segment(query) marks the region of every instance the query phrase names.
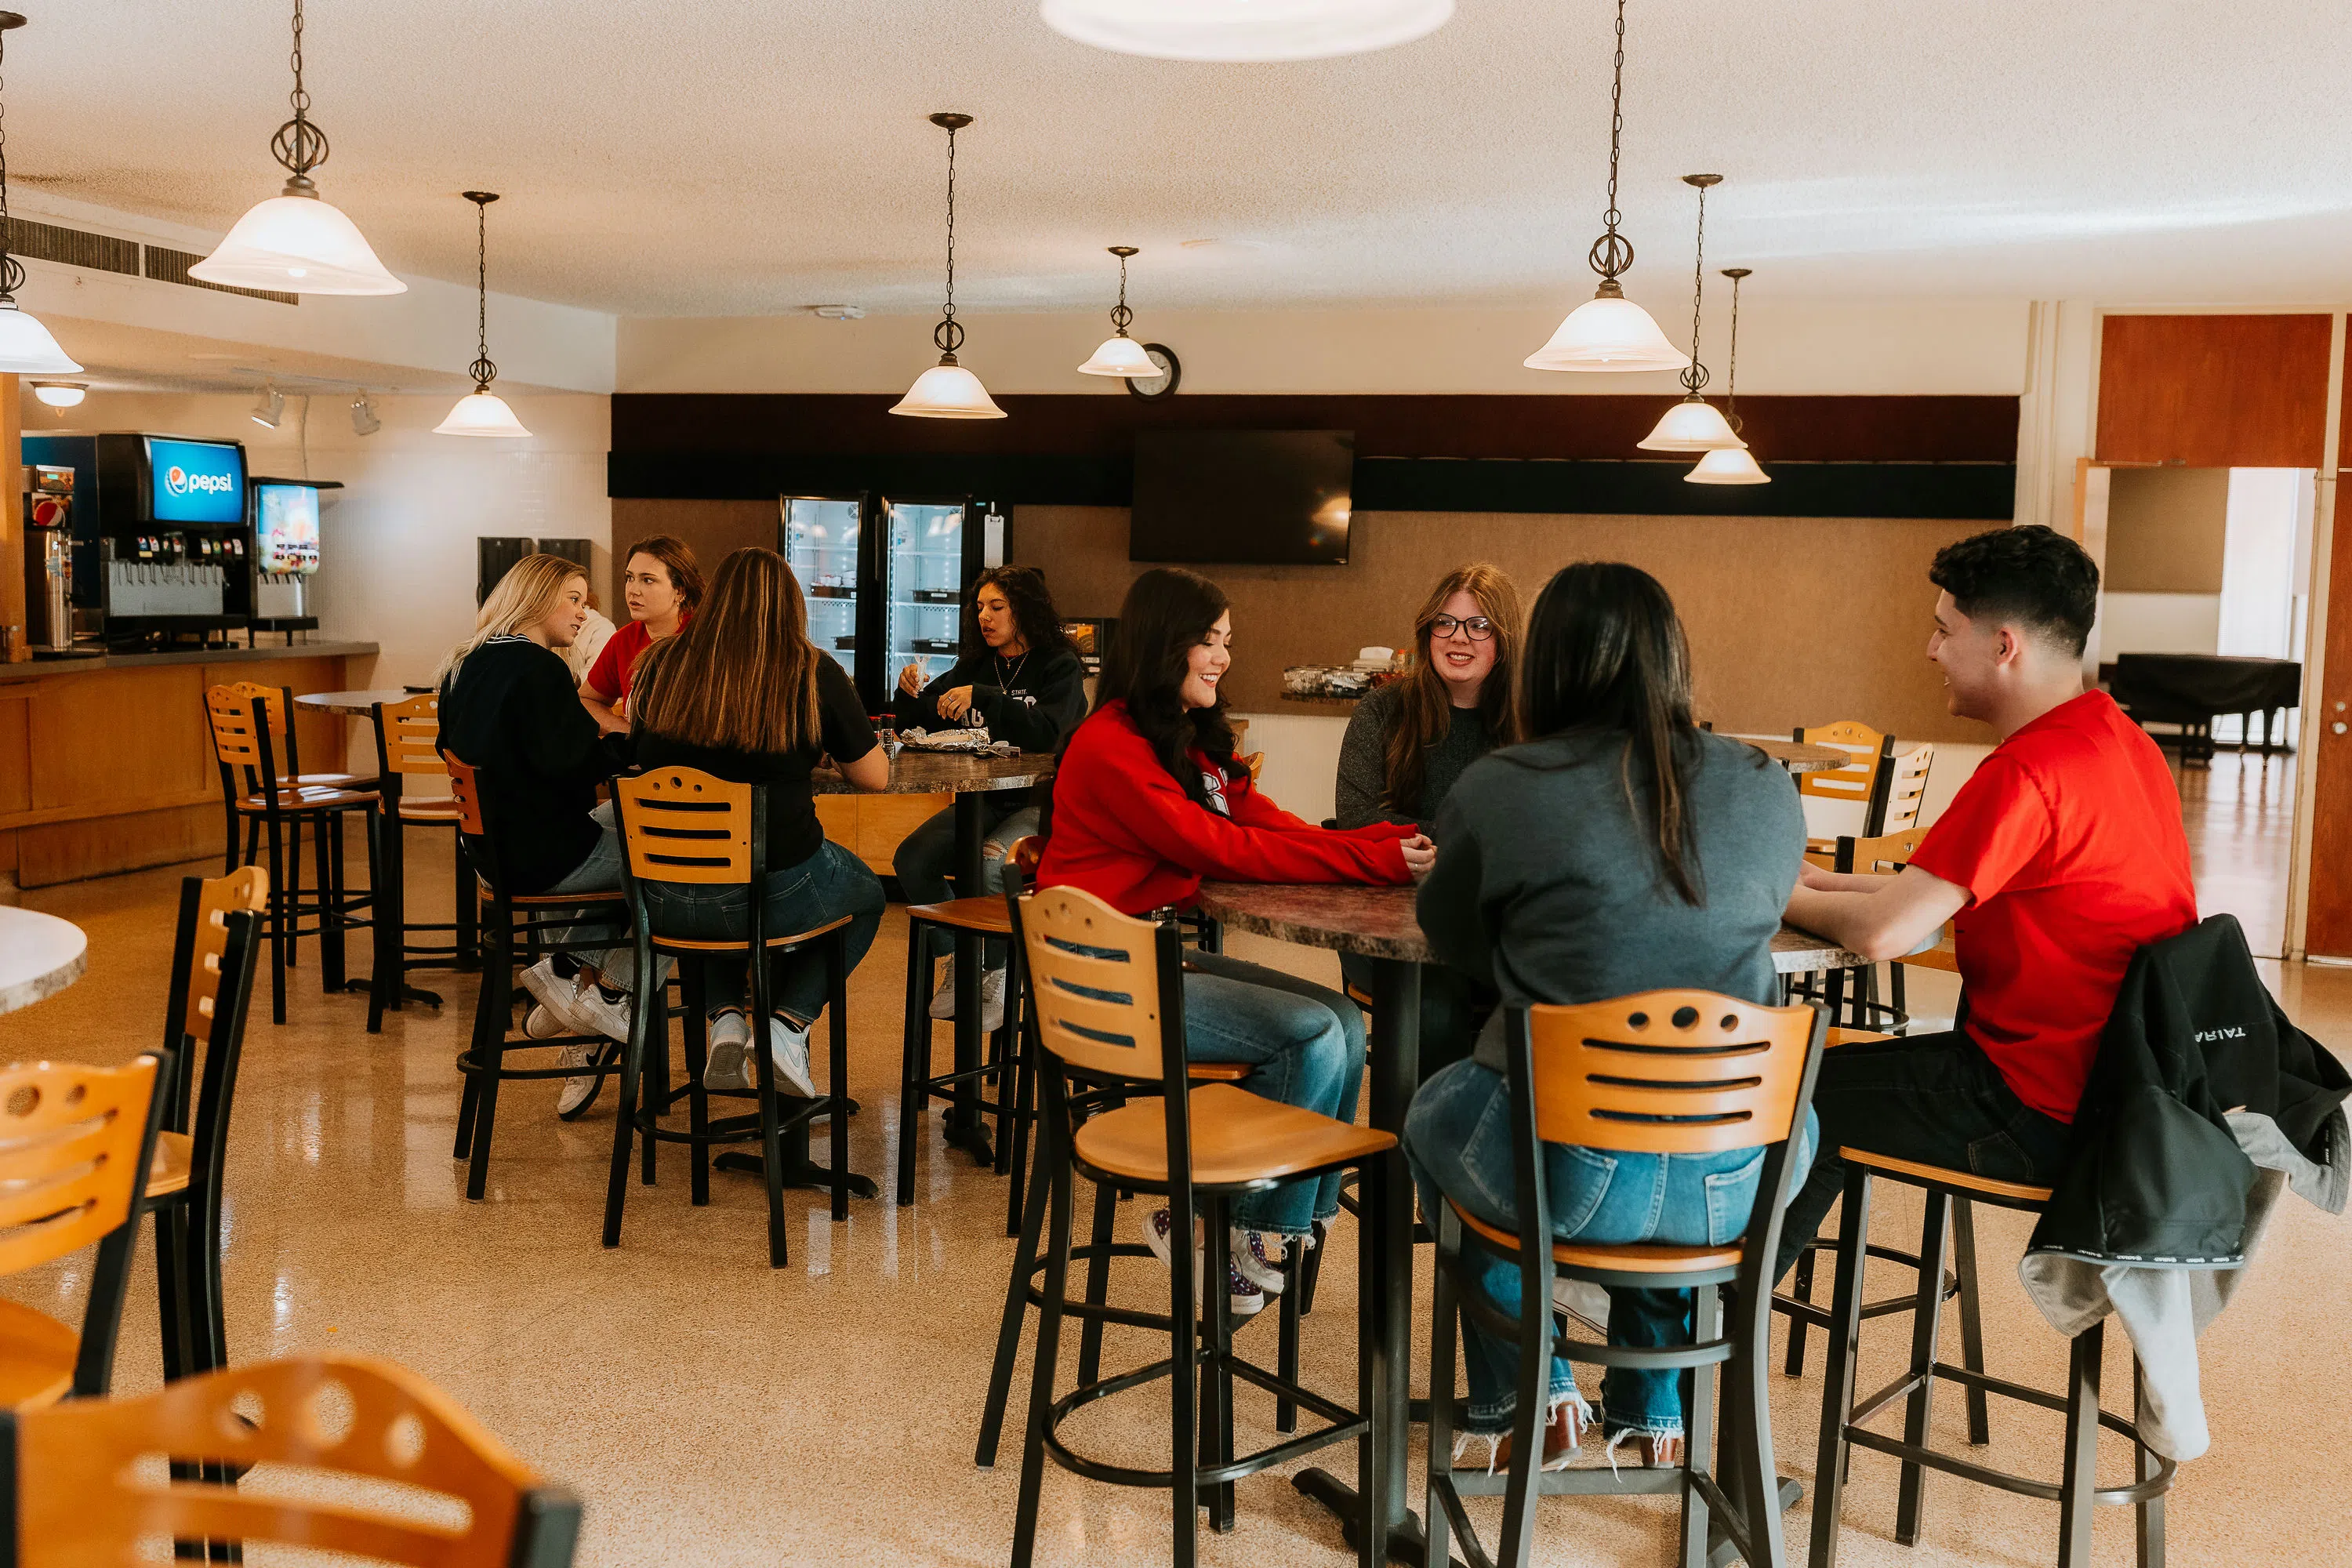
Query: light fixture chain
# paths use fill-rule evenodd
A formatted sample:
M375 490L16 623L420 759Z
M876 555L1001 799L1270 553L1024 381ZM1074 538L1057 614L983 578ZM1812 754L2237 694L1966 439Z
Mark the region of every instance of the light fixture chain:
M294 117L279 127L272 141L273 155L294 177L288 194L316 194L310 190L309 173L327 161L330 150L327 135L307 118L310 101L304 80L302 44L305 25L302 0L293 0L292 43L289 59L295 83L289 98Z
M1696 396L1709 380L1706 371L1700 362L1700 349L1704 278L1704 229L1706 186L1699 184L1696 236L1696 257L1695 262L1691 363L1683 372L1680 379L1689 394Z
M1604 215L1604 234L1593 243L1588 254L1589 265L1602 277L1605 292L1622 274L1629 270L1634 258L1633 247L1617 231L1622 217L1618 206L1619 169L1622 123L1622 99L1624 56L1624 0L1618 0L1614 27L1615 43L1612 68L1611 132L1607 205Z
M22 269L12 252L11 221L7 205L5 120L5 102L0 100L0 299L13 302L14 289L22 281ZM5 66L5 32L0 30L0 66ZM0 71L0 100L5 100L5 73Z
M1736 434L1739 426L1736 414L1737 364L1737 338L1741 278L1735 277L1731 279L1733 289L1727 357L1727 420Z
M290 62L294 83L289 98L289 103L298 120L304 118L310 106L310 99L304 84L302 46L304 25L302 0L294 0Z
M495 196L486 193L469 192L465 195L477 206L478 219L478 358L469 367L469 373L477 382L477 393L487 393L497 376L497 367L488 354L487 342L487 205Z
M954 296L954 236L956 153L956 130L949 128L948 181L947 198L946 293L943 315L951 321L955 313Z
M1128 269L1128 258L1122 254L1118 258L1120 270L1118 299L1111 317L1117 335L1125 337L1134 316L1127 302Z

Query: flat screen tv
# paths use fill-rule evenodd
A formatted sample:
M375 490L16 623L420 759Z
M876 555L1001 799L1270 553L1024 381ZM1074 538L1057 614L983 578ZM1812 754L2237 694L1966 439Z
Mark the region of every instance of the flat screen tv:
M1342 564L1348 560L1355 439L1353 431L1146 431L1138 434L1130 526L1131 561L1186 563Z

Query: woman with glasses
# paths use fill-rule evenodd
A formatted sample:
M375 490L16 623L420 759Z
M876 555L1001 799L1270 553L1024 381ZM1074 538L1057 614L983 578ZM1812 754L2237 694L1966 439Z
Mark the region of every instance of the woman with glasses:
M1441 805L1464 769L1491 750L1520 740L1511 698L1524 618L1517 588L1498 567L1480 562L1450 571L1434 584L1416 616L1410 668L1402 679L1376 689L1359 703L1343 741L1336 782L1337 826L1347 830L1382 821L1409 825L1433 836ZM1421 1059L1424 1075L1467 1056L1476 1027L1496 1002L1492 989L1452 969L1425 969L1422 991ZM1344 953L1339 961L1347 982L1369 993L1372 961Z

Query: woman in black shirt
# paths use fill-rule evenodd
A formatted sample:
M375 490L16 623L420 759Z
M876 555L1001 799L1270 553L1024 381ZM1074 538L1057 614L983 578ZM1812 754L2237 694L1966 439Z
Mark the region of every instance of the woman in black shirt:
M829 754L854 788L878 792L888 784L888 763L848 676L808 640L803 589L781 554L747 547L721 561L698 615L682 631L651 647L636 668L630 702L632 734L641 766L688 766L730 781L766 785L768 889L762 918L771 935L807 930L847 915L847 963L854 970L872 943L887 900L878 879L849 850L826 839L814 809L811 772ZM793 1092L814 1099L806 1033L824 1004L826 984L823 955L805 948L772 958L768 1042L777 1072ZM746 887L647 882L645 893L650 921L662 934L709 940L745 937L751 925ZM711 963L709 1089L750 1089L753 1083L747 963L738 960Z
M1066 637L1041 573L1028 566L991 567L976 579L969 601L964 655L950 671L927 684L912 663L900 671L893 717L899 731L986 725L992 738L1011 742L1025 752L1055 752L1086 713L1085 670ZM954 851L953 813L942 810L908 835L894 856L894 868L908 902L920 904L950 899ZM973 894L993 892L995 871L1014 841L1038 831L1039 816L1030 790L983 793L985 881ZM1002 1021L1006 952L1001 940L986 943L982 990L982 1030L992 1031ZM951 956L929 1008L934 1019L952 1016L954 989ZM930 935L932 957L949 957L948 933L935 929Z

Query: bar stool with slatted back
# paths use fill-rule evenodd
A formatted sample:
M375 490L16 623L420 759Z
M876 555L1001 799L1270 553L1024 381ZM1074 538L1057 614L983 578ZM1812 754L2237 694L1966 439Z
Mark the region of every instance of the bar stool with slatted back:
M1800 795L1860 808L1852 822L1860 835L1874 834L1891 781L1894 737L1854 721L1842 721L1828 725L1794 728L1791 739L1800 743L1830 746L1850 752L1854 760L1841 767L1794 775ZM1808 854L1826 857L1832 847L1831 837L1808 837Z
M767 1193L770 1262L777 1269L788 1263L788 1231L782 1200L787 1165L808 1124L822 1116L830 1121L832 1218L845 1223L853 1181L848 1163L848 1123L855 1107L847 1094L847 915L806 931L768 934L764 906L768 877L766 788L686 768L663 767L614 780L614 800L625 850L625 881L640 976L651 975L657 954L679 961L684 1001L687 1086L674 1090L667 1082L667 1008L638 1007L624 1058L603 1240L607 1248L619 1246L632 1141L642 1139L644 1181L650 1185L657 1144L676 1142L691 1147L690 1203L707 1205L713 1146L757 1140ZM827 1092L784 1112L766 1036L771 1005L769 960L804 946L821 951L826 963L829 1063ZM715 957L740 957L749 964L755 1112L711 1120L702 1075L708 1059L705 963ZM749 914L745 938L712 940L668 936L653 930L643 889L649 882L746 888ZM663 1127L659 1120L682 1094L688 1100L689 1123L686 1130Z
M2092 1510L2100 1502L2135 1507L2138 1568L2163 1568L2165 1495L2174 1479L2176 1462L2146 1447L2138 1428L2143 1385L2137 1354L2132 1361L2134 1418L2105 1412L2099 1403L2105 1321L2095 1321L2071 1341L2067 1390L2060 1394L1988 1375L1978 1367L1954 1367L1938 1359L1939 1310L1915 1312L1910 1363L1901 1377L1865 1398L1856 1399L1856 1343L1864 1308L1860 1300L1861 1242L1867 1234L1873 1184L1885 1180L1920 1189L1927 1194L1920 1245L1923 1275L1944 1268L1947 1215L1966 1204L1987 1204L2039 1215L2052 1190L1850 1147L1839 1151L1846 1168L1838 1278L1831 1311L1811 1539L1811 1568L1834 1568L1847 1465L1853 1448L1887 1454L1900 1460L1895 1540L1906 1546L1916 1544L1923 1528L1924 1471L1930 1468L2008 1492L2060 1503L2057 1568L2088 1568L2092 1561ZM1936 1449L1927 1442L1937 1380L1958 1383L1976 1396L1994 1394L2063 1414L2066 1432L2061 1480L2055 1483L2009 1473ZM2097 1486L2097 1438L2102 1426L2132 1440L2135 1460L2131 1485L2109 1488ZM1904 1434L1899 1440L1870 1430L1865 1423L1900 1399L1905 1406Z
M1520 1236L1483 1221L1449 1198L1439 1205L1433 1312L1428 1490L1429 1561L1444 1563L1452 1533L1475 1568L1528 1563L1539 1494L1675 1493L1682 1502L1678 1563L1701 1568L1709 1561L1710 1519L1757 1568L1780 1568L1784 1557L1767 1384L1772 1270L1793 1175L1792 1136L1805 1121L1819 1065L1824 1023L1811 1007L1769 1007L1699 990L1661 990L1588 1004L1512 1009L1507 1014L1507 1078L1515 1173L1515 1207L1522 1234L1549 1237L1556 1208L1541 1149L1547 1143L1655 1154L1700 1154L1760 1147L1763 1166L1742 1239L1721 1247L1555 1241L1530 1258ZM1606 1366L1691 1372L1684 1465L1619 1474L1591 1469L1540 1471L1552 1356ZM1535 1314L1536 1333L1491 1300L1479 1281L1489 1258L1519 1264L1522 1299L1549 1304L1558 1275L1604 1286L1695 1291L1694 1342L1665 1348L1591 1343L1556 1331L1549 1310ZM1453 1468L1457 1317L1466 1317L1518 1348L1510 1468L1503 1477ZM1490 1557L1479 1541L1462 1499L1499 1494L1506 1500L1499 1547ZM1721 1444L1716 1436L1717 1368L1724 1377ZM1719 1450L1723 1473L1707 1468Z
M220 776L227 828L225 871L255 860L266 841L270 903L266 921L271 948L272 1022L286 1022L285 970L299 960L298 940L310 935L320 940L323 989L345 990L344 938L347 930L370 923L354 912L371 906L373 892L350 892L343 879L341 819L354 812L365 813L371 860L377 842L375 815L379 800L369 780L366 788L293 782L278 766L280 735L270 721L272 688L215 686L206 694L207 721ZM314 887L301 885L302 836L307 829L317 846L318 874ZM282 726L290 765L293 728ZM238 855L240 822L246 826L243 860Z
M394 703L375 703L371 710L379 762L383 822L378 871L383 879L368 1029L379 1033L384 1010L399 1011L411 997L438 1007L440 996L407 984L407 973L419 968L463 968L478 961L478 901L467 886L458 809L454 797L437 795L409 795L408 780L447 777L448 770L438 749L438 695L428 691ZM404 874L406 828L449 830L455 877L452 922L411 921L407 919ZM451 932L449 945L410 943L411 932Z
M45 1060L0 1068L0 1276L14 1275L93 1246L95 1249L80 1331L37 1310L0 1297L0 1409L22 1408L109 1392L141 1211L166 1097L168 1063L152 1052L115 1069Z
M582 1045L607 1047L602 1037L574 1034L542 1037L513 1037L517 964L526 948L545 953L604 950L612 943L604 939L562 939L554 931L596 915L621 926L626 918L621 890L524 894L513 892L499 848L496 826L483 805L483 771L444 752L470 884L461 876L459 897L476 896L489 910L482 922L482 971L469 1043L456 1063L465 1080L452 1158L468 1160L467 1196L477 1202L484 1197L499 1083L617 1073L620 1048L583 1066L509 1068L503 1062L507 1052Z
M173 1066L142 1210L154 1216L163 1375L168 1380L226 1364L226 1333L220 1271L224 1163L242 1045L267 898L266 874L255 866L221 878L184 879L163 1042Z
M330 1355L264 1362L184 1379L138 1398L72 1401L47 1409L0 1414L1 1510L17 1568L73 1568L138 1562L148 1540L284 1544L346 1562L390 1563L417 1568L566 1568L572 1561L582 1510L577 1498L543 1481L447 1395L410 1370L369 1357ZM232 1480L260 1465L282 1479L278 1488L236 1489ZM155 1453L186 1458L168 1481L137 1462Z
M1259 1368L1234 1352L1228 1290L1230 1204L1242 1194L1357 1167L1376 1215L1384 1200L1381 1155L1394 1148L1395 1137L1264 1099L1227 1082L1192 1086L1185 1063L1181 940L1173 926L1127 917L1076 888L1055 887L1024 895L1014 906L1015 938L1024 946L1039 1054L1039 1186L1052 1213L1011 1563L1027 1568L1034 1550L1045 1459L1102 1483L1168 1489L1174 1516L1174 1563L1194 1563L1200 1508L1205 1505L1217 1530L1232 1527L1235 1480L1333 1444L1357 1442L1360 1479L1370 1479L1373 1326L1384 1282L1381 1252L1367 1241L1359 1250L1362 1298L1355 1410ZM1173 1247L1166 1317L1130 1313L1067 1300L1075 1182L1081 1177L1098 1185L1164 1195L1175 1216L1202 1215L1206 1285L1196 1321L1193 1249ZM1171 1406L1169 1468L1150 1470L1079 1454L1065 1444L1059 1427L1077 1409L1167 1379ZM1071 1312L1163 1330L1171 1342L1165 1358L1054 1397L1062 1321ZM1248 1455L1234 1453L1233 1384L1237 1380L1305 1407L1325 1425ZM1088 1101L1140 1089L1158 1093L1086 1116ZM1090 1087L1074 1097L1072 1079Z

